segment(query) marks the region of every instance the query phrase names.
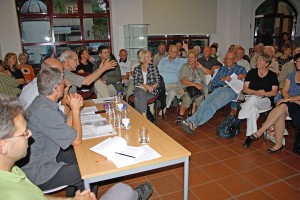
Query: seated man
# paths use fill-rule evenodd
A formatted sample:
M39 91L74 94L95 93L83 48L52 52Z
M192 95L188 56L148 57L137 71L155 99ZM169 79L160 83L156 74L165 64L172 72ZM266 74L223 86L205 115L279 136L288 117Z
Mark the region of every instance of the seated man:
M85 77L77 75L71 71L75 71L78 65L79 65L78 56L74 51L70 50L66 50L60 55L59 60L62 62L64 70L64 77L70 81L72 86L69 90L69 94L76 93L78 88L82 87L82 85L86 85L87 86L91 84L107 71L114 69L118 62L114 61L110 61L106 60L105 62L101 62L97 64L97 69L92 73Z
M225 59L225 65L220 68L212 82L212 86L213 92L207 96L207 98L202 102L197 110L193 115L182 122L182 127L185 132L190 133L194 132L197 127L205 123L212 118L216 111L221 108L227 104L232 100L237 99L237 93L235 93L233 89L229 87L225 81L232 81L230 76L234 73L237 75L239 80L243 80L247 73L244 67L242 67L236 64L236 60L237 56L234 52L227 52ZM236 107L231 109L233 110L230 115L234 115L236 111Z
M245 54L245 49L241 46L237 46L235 49L235 51L237 55L237 64L243 67L248 71L250 70L250 65L248 61L243 58Z
M95 82L94 86L95 92L98 98L103 97L109 97L114 95L118 92L123 92L122 79L120 67L119 65L116 65L116 67L106 71L102 74L101 75L99 80ZM101 69L100 63L105 62L106 62L110 60L116 60L111 58L110 57L110 51L109 47L105 46L99 46L98 49L100 60L95 63L94 66L93 71Z
M186 63L186 59L184 58L178 58L177 56L179 51L178 46L174 45L170 45L169 48L169 56L165 57L162 58L159 63L157 67L159 71L159 73L163 78L164 79L167 96L166 101L166 108L169 108L176 95L176 90L178 79L178 74L179 70L184 63Z
M63 73L56 68L47 67L42 69L37 76L37 83L39 95L34 100L30 106L26 109L26 119L28 127L33 133L32 137L33 142L30 146L30 152L28 156L28 163L25 159L22 168L30 180L37 185L43 190L51 189L63 185L68 185L74 188L67 188L66 196L74 196L75 191L74 187L83 190L83 182L82 182L73 148L71 145L79 145L82 141L82 131L80 117L80 109L83 104L82 97L76 93L67 97L67 104L71 110L68 116L65 116L58 108L57 101L64 95L64 90ZM97 187L95 187L94 193L97 194Z
M32 199L36 200L57 199L65 200L69 199L78 200L96 200L95 195L88 190L81 192L77 191L74 198L58 198L48 195L44 196L43 192L28 179L23 171L15 165L15 162L23 158L27 154L28 140L32 134L30 130L26 126L26 122L23 117L22 113L22 108L15 98L0 95L0 191L0 199ZM145 200L150 197L152 190L152 186L148 183L139 186L134 190L129 186L122 183L118 183L108 190L100 199L105 200L113 199L116 200L127 200L138 199Z
M167 57L168 56L168 52L166 52L166 44L164 43L160 43L158 46L158 53L154 55L153 60L153 64L154 66L158 66L158 65L160 61L163 57Z
M203 56L200 58L198 60L199 63L204 66L204 68L208 69L210 72L210 74L214 74L214 70L219 68L223 65L216 59L217 58L211 57L211 48L209 46L205 46L204 49L204 56ZM205 70L204 72L207 74L208 74Z
M37 82L37 78L35 77L30 83L23 87L22 91L19 97L19 99L21 103L24 110L26 110L35 98L35 97L39 95L38 91ZM61 63L56 59L51 57L51 58L46 59L42 64L41 66L42 70L43 68L51 66L51 67L59 69L62 73L63 71L63 67ZM59 107L62 111L65 111L65 108L63 104L62 106L62 102L59 101L58 103ZM70 84L68 84L66 88L65 86L65 92L64 96L67 95L68 91L70 87Z
M277 60L275 60L275 50L273 46L265 46L263 49L263 53L266 54L267 54L272 58L272 62L271 63L268 67L268 70L270 70L274 72L278 75L280 72L279 68L279 64Z

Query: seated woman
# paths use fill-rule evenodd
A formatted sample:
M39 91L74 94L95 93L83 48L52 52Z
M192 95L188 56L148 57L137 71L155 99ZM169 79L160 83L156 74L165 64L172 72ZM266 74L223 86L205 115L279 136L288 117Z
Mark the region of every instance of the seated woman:
M17 57L15 53L10 52L6 54L4 58L4 69L10 72L13 77L15 77L16 80L20 87L21 89L23 85L27 83L24 78L22 71L19 68L17 62Z
M142 115L146 117L147 107L147 101L149 100L159 93L158 89L160 77L159 74L157 67L152 64L151 63L151 52L143 49L139 51L138 55L138 59L140 63L140 65L136 66L134 70L134 85L135 87L134 91L135 99L134 101L135 109L142 114Z
M295 126L299 131L300 127L300 70L300 53L294 56L295 66L296 70L295 70L289 75L284 84L282 92L283 98L277 102L277 107L272 110L269 115L266 121L263 125L257 132L250 135L251 141L255 141L270 127L274 124L276 135L275 133L276 140L276 144L272 148L268 149L268 153L274 153L279 150L283 149L283 143L282 145L284 130L285 132L285 120L287 116L291 117Z
M197 62L197 52L193 50L189 50L191 51L188 51L188 59L187 57L188 62L181 67L179 71L179 80L177 86L177 97L182 100L181 101L181 105L179 106L177 120L176 118L176 123L177 125L181 125L183 118L183 116L186 111L190 106L193 102L192 115L197 109L197 108L204 99L208 92L208 89L206 84L205 83L205 74L200 67L197 66L201 65ZM190 86L192 86L201 91L202 95L192 99L191 98L186 91L186 88Z
M32 66L27 64L27 55L24 53L20 53L18 56L19 63L19 67L22 72L26 82L30 82L35 78L35 74L34 70Z
M93 63L89 62L90 56L87 50L86 49L82 49L78 51L78 54L79 64L76 69L76 73L86 73L84 72L92 73L93 71Z
M246 77L244 82L243 91L246 95L251 95L246 97L245 102L241 105L242 109L239 113L238 119L247 119L247 127L246 134L247 138L242 146L249 147L253 140L251 135L257 131L257 120L259 116L259 110L265 110L269 108L273 105L274 98L278 91L278 84L277 75L273 72L267 69L272 61L272 59L268 54L263 54L258 56L256 68L249 71Z
M283 65L293 59L292 58L291 56L290 56L292 52L292 51L291 47L290 47L286 45L282 47L282 54L281 56L277 58L277 60L279 64L279 70L281 71Z
M12 77L11 73L3 68L2 64L2 60L0 60L0 94L2 94L10 96L17 96L22 91L17 87L19 86L16 81L14 77Z

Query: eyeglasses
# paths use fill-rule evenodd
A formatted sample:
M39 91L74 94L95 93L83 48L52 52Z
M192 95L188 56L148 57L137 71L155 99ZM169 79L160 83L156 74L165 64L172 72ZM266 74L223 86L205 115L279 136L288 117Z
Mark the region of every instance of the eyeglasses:
M24 137L25 136L27 140L30 136L30 131L27 126L25 130L21 135L15 136L13 136L9 138L6 139L8 139L16 137Z
M78 58L76 59L70 57L69 59L70 59L76 62L77 63L78 62Z

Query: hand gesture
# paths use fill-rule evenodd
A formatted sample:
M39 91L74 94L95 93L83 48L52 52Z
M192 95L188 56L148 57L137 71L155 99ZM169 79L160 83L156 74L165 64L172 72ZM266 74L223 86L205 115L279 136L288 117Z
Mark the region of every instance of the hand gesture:
M101 63L99 68L103 67L106 71L107 70L114 69L117 64L117 62L113 60L109 61L109 60L106 61Z
M259 90L255 93L257 96L261 96L261 97L265 96L265 91L263 90Z
M221 78L222 81L226 81L230 82L231 81L231 77L229 76L225 76Z
M243 80L245 78L243 74L241 74L237 76L238 81L239 80Z
M277 102L276 106L280 105L281 103L288 102L290 100L288 99L281 99Z
M67 96L67 102L66 100L67 105L69 105L72 110L80 110L80 109L83 105L83 100L82 96L76 93L72 94L71 94Z

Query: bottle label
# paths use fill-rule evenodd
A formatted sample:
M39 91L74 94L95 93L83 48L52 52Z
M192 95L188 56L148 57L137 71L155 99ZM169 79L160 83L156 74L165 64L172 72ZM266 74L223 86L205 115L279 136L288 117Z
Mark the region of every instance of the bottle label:
M122 125L123 129L130 129L130 119L128 118L123 118L122 121Z
M118 111L122 111L123 107L123 104L122 103L118 103L116 104L116 108Z

